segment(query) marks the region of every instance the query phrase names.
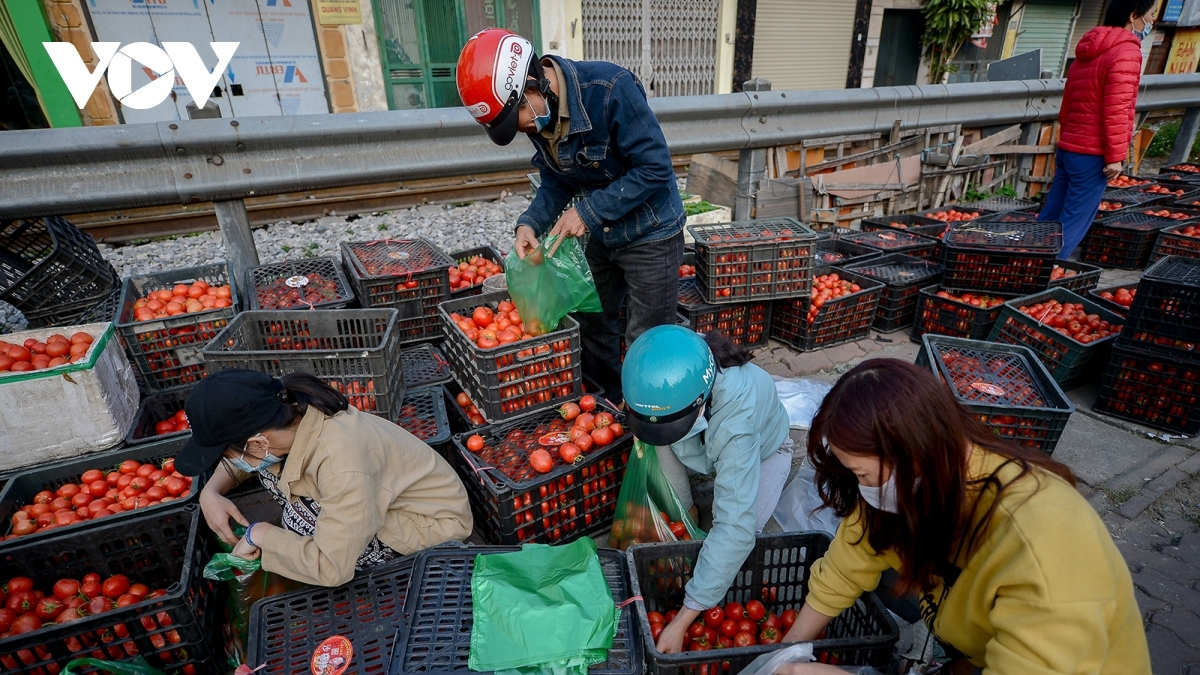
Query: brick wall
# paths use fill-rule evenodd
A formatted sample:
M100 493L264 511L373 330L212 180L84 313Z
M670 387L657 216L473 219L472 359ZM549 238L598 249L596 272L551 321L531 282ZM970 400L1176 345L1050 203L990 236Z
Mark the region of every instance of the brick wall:
M97 59L91 48L92 35L84 19L84 11L79 0L43 0L51 23L50 28L59 41L71 42L83 57L90 71L97 66ZM93 126L118 124L119 120L115 104L110 94L106 80L102 78L84 110L80 112L84 126Z
M355 94L354 83L351 74L351 66L347 50L344 26L337 25L327 26L318 23L318 10L316 0L309 0L318 38L318 46L323 66L332 113L357 112L359 108ZM371 11L368 3L367 11Z

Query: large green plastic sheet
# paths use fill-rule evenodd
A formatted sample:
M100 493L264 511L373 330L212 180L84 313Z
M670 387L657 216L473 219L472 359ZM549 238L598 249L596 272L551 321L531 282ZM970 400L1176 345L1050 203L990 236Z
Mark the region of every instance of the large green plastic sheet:
M654 542L671 542L683 539L703 539L707 535L690 516L662 470L658 458L658 449L635 439L633 451L627 464L617 503L616 513L609 537L609 545L623 551L635 544ZM673 533L671 523L682 524L682 530ZM668 447L664 452L672 452Z
M513 248L505 258L506 280L508 291L522 318L527 331L532 335L541 335L555 330L563 317L572 312L593 313L602 311L600 300L588 263L576 239L567 236L552 256L548 253L553 247L557 236L547 238L522 260Z
M498 675L583 675L589 666L604 662L611 647L619 614L602 572L595 542L586 537L564 546L529 544L518 552L477 556L472 579L473 625L468 667L475 671L496 671Z

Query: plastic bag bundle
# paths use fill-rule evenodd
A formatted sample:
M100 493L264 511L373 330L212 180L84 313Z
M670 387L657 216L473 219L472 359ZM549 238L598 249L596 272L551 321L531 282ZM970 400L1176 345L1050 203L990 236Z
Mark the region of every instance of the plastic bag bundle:
M609 546L622 550L639 543L656 542L668 542L689 539L703 539L706 535L692 519L661 469L657 455L658 449L635 439L633 451L630 455L617 504L617 508L609 540Z
M800 430L806 430L810 429L812 421L824 398L832 388L831 384L819 380L786 378L774 376L775 385L781 402L788 414L790 428Z
M572 237L565 238L551 257L548 253L557 237L548 237L523 260L518 256L514 247L505 258L506 281L509 293L531 335L541 335L553 331L567 314L574 312L592 313L603 311L588 263L576 239Z
M773 515L785 532L822 531L834 537L841 521L831 509L824 507L815 483L815 469L806 456L793 481L784 488Z
M781 667L792 664L807 663L817 660L814 656L813 643L798 643L791 646L776 650L759 656L741 671L740 675L775 675L780 672ZM827 666L845 673L859 675L883 675L885 674L871 666Z

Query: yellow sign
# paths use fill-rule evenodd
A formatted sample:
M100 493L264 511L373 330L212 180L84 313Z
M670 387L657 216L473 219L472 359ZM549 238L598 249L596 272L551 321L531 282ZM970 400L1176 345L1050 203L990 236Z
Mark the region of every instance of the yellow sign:
M361 24L362 20L360 11L359 0L316 0L319 23L325 25Z
M1178 29L1175 34L1165 67L1164 74L1188 74L1196 72L1200 57L1200 29Z

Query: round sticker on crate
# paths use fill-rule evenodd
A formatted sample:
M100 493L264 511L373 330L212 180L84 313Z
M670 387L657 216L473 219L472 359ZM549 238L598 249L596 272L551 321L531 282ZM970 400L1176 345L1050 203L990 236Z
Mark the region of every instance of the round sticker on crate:
M346 637L338 635L325 640L314 650L311 665L311 672L315 675L340 675L348 669L353 655L353 648L351 643Z
M285 280L285 284L293 288L299 288L309 284L309 279L305 276L301 275L297 275L288 278Z
M399 261L407 260L411 257L410 253L406 251L394 251L387 253L387 257L394 260L401 260Z
M1005 395L1006 391L1002 388L993 384L987 383L980 381L972 382L970 386L975 389L991 396L1000 397Z

